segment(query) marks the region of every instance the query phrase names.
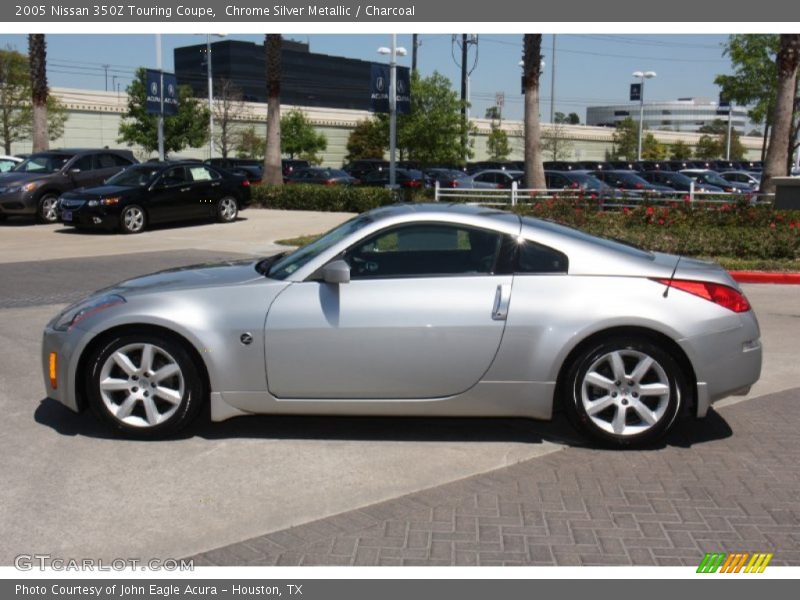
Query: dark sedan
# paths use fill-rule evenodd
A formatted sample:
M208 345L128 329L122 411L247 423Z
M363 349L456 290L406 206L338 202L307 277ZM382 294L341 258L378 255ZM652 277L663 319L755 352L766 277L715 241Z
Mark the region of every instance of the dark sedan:
M682 173L667 171L648 171L639 174L639 176L654 184L665 185L677 191L689 192L693 180ZM723 190L716 186L708 184L697 184L694 191L701 192L722 192Z
M557 171L545 170L545 179L548 190L556 190L560 189L571 190L579 190L590 195L603 196L610 196L614 194L614 190L608 185L594 176L583 172L565 171Z
M422 188L425 184L425 178L421 171L409 169L396 169L396 185L405 188ZM390 174L388 169L382 169L373 171L365 176L362 181L363 185L377 187L385 187L389 185L390 179Z
M472 187L469 176L461 170L444 168L431 168L425 171L425 175L434 185L437 181L441 188L457 188Z
M167 163L147 163L131 167L111 178L102 186L78 190L62 194L59 203L59 217L64 224L79 227L119 228L123 233L141 233L149 224L182 220L215 218L222 222L235 221L239 211L250 204L250 183L246 178L201 163L191 162Z
M342 170L322 167L313 167L300 170L296 172L285 180L287 184L301 184L336 185L359 185L361 181Z
M621 190L635 192L650 192L652 193L671 192L675 191L670 187L651 183L641 177L635 172L623 170L616 170L612 171L595 171L590 174L612 187Z

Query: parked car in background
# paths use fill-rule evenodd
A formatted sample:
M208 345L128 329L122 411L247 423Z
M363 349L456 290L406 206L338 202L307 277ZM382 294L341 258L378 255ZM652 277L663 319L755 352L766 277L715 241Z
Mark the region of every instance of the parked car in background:
M633 171L637 170L634 161L615 160L604 162L604 170L624 170Z
M308 160L296 159L282 159L282 171L284 180L289 177L293 174L298 170L310 167L311 165Z
M467 173L473 175L478 172L490 170L511 171L519 170L517 161L507 161L490 160L486 161L480 161L468 163L467 169Z
M676 191L689 192L691 188L692 179L680 172L664 171L647 171L639 173L639 176L653 184L662 185L666 186ZM695 185L695 191L700 192L723 192L722 188L708 184L701 184L699 183Z
M761 179L761 172L750 172L738 170L732 171L724 171L719 173L720 177L730 182L740 183L749 186L755 190L760 187Z
M543 166L545 170L556 171L561 171L559 172L575 170L576 166L570 161L544 161Z
M711 404L733 394L745 394L761 376L762 348L757 318L739 285L719 265L666 254L648 252L549 222L482 207L434 203L384 207L358 215L301 249L272 257L175 269L118 283L60 311L46 326L41 340L45 395L77 412L89 407L105 425L118 434L144 438L172 437L206 409L216 422L242 414L296 414L551 419L559 409L583 434L612 448L652 444L685 419L707 417ZM707 426L719 437L718 418ZM702 425L692 424L693 435L702 437Z
M614 190L604 182L593 176L584 172L562 171L545 170L545 174L546 186L548 190L574 190L599 196L606 196L613 195Z
M15 156L0 155L0 173L5 173L12 170L16 166L22 162L23 162L23 159Z
M58 219L57 208L58 198L62 193L77 188L99 185L109 177L137 162L130 150L93 149L63 149L32 154L16 166L14 170L0 175L0 218L15 215L35 215L41 222L55 223Z
M218 168L222 168L236 174L246 177L252 185L260 184L263 179L263 161L257 159L235 158L215 158L205 160L204 162Z
M456 169L442 168L432 168L424 170L424 174L432 185L438 182L439 186L443 188L467 188L472 187L470 178L465 172Z
M131 167L109 179L104 185L76 190L63 194L58 204L58 216L64 224L77 227L94 227L120 230L124 233L141 233L151 224L196 219L216 219L222 222L235 221L239 211L250 205L250 182L244 177L200 162L169 162L145 163Z
M423 188L425 185L425 176L421 171L415 170L399 168L395 170L396 185L403 188ZM386 169L376 170L369 173L361 180L362 185L374 187L385 187L389 185L390 181L390 173L388 168Z
M668 162L662 161L636 161L634 164L634 169L641 172L648 171L668 171L672 170Z
M524 172L517 170L509 170L492 169L477 172L469 177L473 188L494 189L511 189L513 181L520 185L524 177Z
M325 167L312 167L304 169L298 170L286 180L286 184L303 184L338 185L359 185L361 181L342 170Z
M680 172L693 179L697 184L704 185L710 185L718 187L728 193L749 193L754 191L754 187L741 183L729 181L720 176L717 172L709 169L685 169Z
M382 159L358 159L351 162L344 166L343 170L352 176L363 181L367 175L375 171L381 171L389 168L389 162Z
M604 182L614 189L633 192L673 192L673 189L664 185L652 183L644 179L636 172L624 170L614 170L612 171L593 171L590 174Z

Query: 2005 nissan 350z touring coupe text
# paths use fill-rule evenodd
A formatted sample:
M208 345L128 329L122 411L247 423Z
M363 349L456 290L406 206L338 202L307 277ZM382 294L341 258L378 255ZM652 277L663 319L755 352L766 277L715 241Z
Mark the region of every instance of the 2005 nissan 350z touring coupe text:
M762 350L757 318L735 281L717 265L676 256L648 252L548 222L479 207L416 204L384 207L353 218L301 249L268 258L173 269L119 283L65 309L45 327L42 357L47 394L77 412L87 406L113 428L130 436L154 438L173 434L192 420L206 401L215 422L246 414L390 415L551 418L555 409L563 409L572 423L586 435L611 446L643 445L665 434L681 416L704 417L712 402L729 395L746 393L760 375Z

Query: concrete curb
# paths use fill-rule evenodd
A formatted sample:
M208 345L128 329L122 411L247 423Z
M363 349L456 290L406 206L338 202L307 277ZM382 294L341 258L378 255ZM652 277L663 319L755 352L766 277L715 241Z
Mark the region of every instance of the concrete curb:
M787 284L800 285L800 273L794 272L771 272L749 271L729 271L730 275L739 283L774 284Z

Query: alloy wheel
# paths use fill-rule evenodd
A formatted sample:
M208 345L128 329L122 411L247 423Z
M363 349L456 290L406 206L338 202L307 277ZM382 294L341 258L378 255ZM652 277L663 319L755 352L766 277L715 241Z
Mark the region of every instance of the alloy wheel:
M145 220L144 213L139 207L128 207L123 214L123 221L125 229L130 232L135 233L140 231L143 229Z

